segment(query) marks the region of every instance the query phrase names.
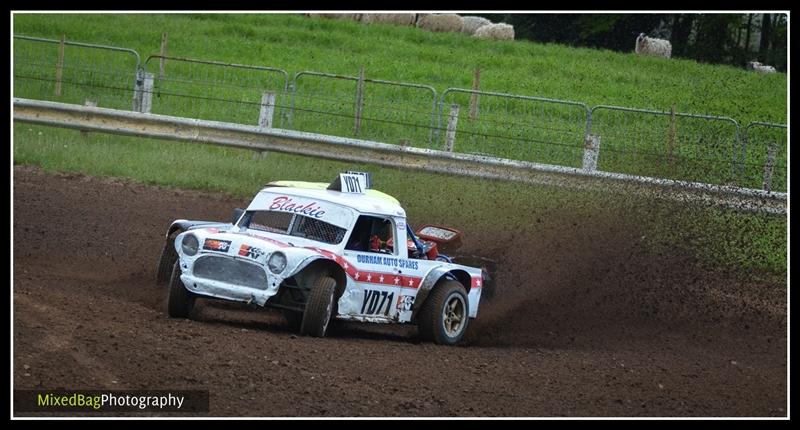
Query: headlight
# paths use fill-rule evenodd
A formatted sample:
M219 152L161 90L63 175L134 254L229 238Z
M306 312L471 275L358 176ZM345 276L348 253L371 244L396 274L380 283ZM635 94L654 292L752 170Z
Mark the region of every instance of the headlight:
M279 252L274 252L269 258L268 262L268 266L271 272L278 274L282 272L286 267L287 262L286 257L283 253Z
M191 234L188 234L183 237L182 242L182 250L186 255L191 256L195 255L198 251L199 244L197 239L195 235Z

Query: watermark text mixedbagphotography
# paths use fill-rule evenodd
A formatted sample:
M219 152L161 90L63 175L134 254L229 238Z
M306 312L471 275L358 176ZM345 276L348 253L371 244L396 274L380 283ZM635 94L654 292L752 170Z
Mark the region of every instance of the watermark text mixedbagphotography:
M14 395L15 410L21 412L208 412L209 395L207 391L191 390L80 390L15 390Z

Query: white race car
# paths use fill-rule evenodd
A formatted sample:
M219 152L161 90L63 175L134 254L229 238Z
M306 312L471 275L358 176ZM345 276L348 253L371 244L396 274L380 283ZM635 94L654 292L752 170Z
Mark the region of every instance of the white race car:
M426 225L415 234L407 223L405 211L394 197L369 188L371 179L368 173L348 172L339 175L332 184L282 181L270 183L257 194L246 210L236 209L233 222L225 224L202 221L175 220L170 227L158 271L158 282L169 282L168 312L170 316L189 318L197 297L228 300L282 309L287 320L304 334L324 337L332 319L380 323L417 323L421 338L440 344L455 345L464 335L470 318L476 318L481 296L490 277L485 269L456 264L448 257L439 253L439 248L458 241L461 234L457 230Z

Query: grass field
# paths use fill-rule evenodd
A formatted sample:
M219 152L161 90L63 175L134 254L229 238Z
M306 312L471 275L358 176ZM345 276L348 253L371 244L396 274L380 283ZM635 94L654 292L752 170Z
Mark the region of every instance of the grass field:
M786 123L786 74L758 75L729 67L704 65L689 61L638 57L634 55L525 42L496 42L479 40L458 34L434 34L414 29L305 18L297 15L197 15L15 14L13 33L57 39L64 33L69 40L129 47L145 55L158 52L162 32L169 32L169 55L278 67L293 73L307 69L354 76L363 64L368 77L433 85L439 93L450 87L470 88L474 67L481 67L481 90L583 101L591 105L604 104L666 110L674 104L679 111L731 116L743 123L757 120ZM528 223L531 212L542 216L600 211L624 215L623 207L640 207L642 203L620 196L611 198L601 193L571 192L363 166L272 153L264 160L254 160L252 152L162 141L115 136L14 124L14 163L38 165L46 169L131 178L148 183L226 192L248 198L266 181L278 179L327 180L344 168L365 168L374 172L381 189L403 200L412 219L456 225L467 222L475 230L495 228L497 219L510 216L511 223ZM758 272L781 273L786 272L786 218L732 213L713 209L675 209L660 205L645 221L654 233L649 239L654 247L684 250L711 264ZM198 112L197 116L234 115L222 105ZM454 210L452 198L461 203L472 196L470 213ZM129 97L123 94L120 99L128 103ZM198 108L187 102L183 108Z
M360 24L355 22L307 18L294 14L57 14L15 14L13 26L14 34L58 39L63 33L70 40L134 48L144 56L159 53L162 32L169 32L168 51L169 55L283 68L292 74L306 69L355 76L363 64L367 77L431 85L440 92L449 87L471 88L474 68L481 67L481 90L579 101L592 105L614 105L668 111L673 104L677 111L733 117L742 123L752 121L787 122L787 75L782 73L762 75L727 66L700 64L690 60L653 58L613 52L523 41L503 42L480 40L460 34L424 32L415 28Z

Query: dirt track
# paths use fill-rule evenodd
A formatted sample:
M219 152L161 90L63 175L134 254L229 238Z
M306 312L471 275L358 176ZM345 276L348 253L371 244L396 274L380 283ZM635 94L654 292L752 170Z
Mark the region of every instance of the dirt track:
M217 195L145 186L124 181L63 174L47 174L31 167L14 167L13 381L15 389L209 389L212 415L301 416L787 416L786 285L745 282L729 274L703 271L681 256L652 255L639 242L643 233L624 222L579 224L568 218L553 220L549 235L532 240L472 232L464 225L467 250L486 242L500 261L497 298L483 305L463 347L442 347L418 342L413 328L346 325L328 339L296 337L277 314L221 304L203 304L196 321L168 319L165 310L166 290L153 284L165 227L175 218L223 220L248 201Z

